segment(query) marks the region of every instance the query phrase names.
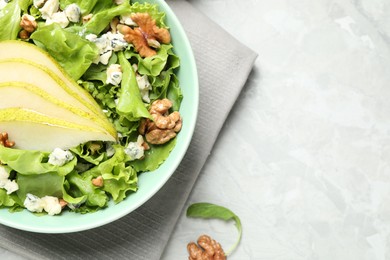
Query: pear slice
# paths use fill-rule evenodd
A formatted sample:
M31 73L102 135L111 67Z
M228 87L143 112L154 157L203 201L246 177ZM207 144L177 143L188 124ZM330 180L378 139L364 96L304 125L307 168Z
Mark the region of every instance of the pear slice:
M78 124L61 119L48 116L29 109L21 108L7 108L5 109L0 109L0 126L1 130L10 134L10 140L16 141L15 148L28 150L51 151L57 147L64 149L68 149L85 142L94 140L105 141L116 141L114 137L104 132L97 128Z
M72 106L84 112L85 116L88 118L94 118L110 133L114 135L116 131L96 102L95 106L98 107L93 111L79 102L77 93L67 91L66 85L55 75L50 73L36 66L31 62L26 62L19 60L14 60L8 61L4 60L0 60L0 84L12 82L26 82L26 85L33 85L37 86L49 95L55 97Z
M3 57L0 61L0 71L1 81L11 81L19 79L19 81L28 82L35 84L41 87L45 87L53 92L57 91L50 85L46 87L44 84L46 83L41 79L46 79L50 78L51 83L61 87L62 95L65 91L69 96L69 98L73 98L75 103L77 101L81 106L93 112L98 116L105 118L104 114L102 113L101 109L94 99L92 104L89 100L94 98L88 93L88 98L84 98L85 90L78 85L70 85L63 81L61 77L43 65L30 60L19 58L3 59ZM4 67L9 67L7 72L5 69L3 72ZM8 73L4 79L3 74Z
M0 97L2 98L2 102L0 102L0 109L15 107L21 107L32 110L50 116L59 118L82 125L98 128L105 132L109 131L108 133L115 136L115 132L112 132L110 128L106 129L100 125L96 126L96 123L105 124L106 122L97 118L92 114L79 109L76 107L52 96L38 87L27 83L19 82L5 82L0 84Z
M79 86L65 71L58 63L55 59L50 56L47 52L37 46L33 44L15 40L8 40L0 42L0 55L1 59L22 59L32 61L44 68L50 70L60 78L69 88L74 90L73 92L77 93L77 97L82 103L86 102L95 107L96 102L90 94L84 89Z

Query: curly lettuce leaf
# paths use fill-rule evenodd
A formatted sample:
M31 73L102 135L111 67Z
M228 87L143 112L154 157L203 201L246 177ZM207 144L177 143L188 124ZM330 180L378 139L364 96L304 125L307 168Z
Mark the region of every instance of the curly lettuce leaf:
M86 15L90 13L95 6L98 1L99 0L90 0L86 1L80 0L60 0L60 7L63 11L65 8L65 7L69 5L74 3L78 5L82 14L82 15ZM111 2L112 4L112 1Z
M127 1L120 5L113 4L113 1L99 1L98 5L95 6L94 10L92 10L93 15L90 21L87 22L84 27L86 33L90 33L98 35L104 30L114 17L126 14L128 14L131 7L130 3Z
M163 28L168 28L165 23L164 21L165 19L165 14L164 12L160 12L157 5L156 4L144 3L142 3L136 2L132 4L130 13L145 13L145 12L149 13L152 18L156 21L156 25Z
M103 187L99 188L94 187L94 193L99 189L111 195L116 204L124 199L129 191L137 191L137 172L130 166L125 165L132 159L125 153L123 145L112 145L115 152L113 156L94 167L80 174L77 178L72 175L70 182L72 185L77 180L79 187L83 181L81 180L87 180L89 183L94 178L101 176L103 177L104 183ZM84 190L90 192L92 190L89 184ZM78 195L83 194L87 196L87 202L88 200L88 194L79 189L83 193L75 193ZM101 205L92 205L97 206L101 207ZM90 205L92 204L90 200Z
M16 203L14 199L8 194L7 193L5 189L0 189L0 208L7 207L11 207L15 205Z
M135 72L129 62L124 56L123 52L119 52L118 55L119 61L123 74L122 80L121 84L120 95L116 109L119 115L124 117L130 121L137 121L142 118L151 118L151 116L143 102L142 99L136 78Z
M85 202L86 206L102 208L106 206L108 201L108 197L103 190L97 187L92 184L92 176L82 176L75 171L66 176L70 186L68 191L68 195L75 197L80 197L85 198Z
M128 192L135 192L138 188L137 181L138 183L137 172L130 166L126 167L124 163L120 163L114 167L113 173L106 174L102 174L104 181L104 185L102 189L111 195L115 203L119 203L121 201L126 197Z
M86 142L88 143L81 144L69 150L71 151L79 157L86 161L87 162L92 164L97 165L105 159L106 155L103 142Z
M17 194L23 202L27 194L30 193L36 196L40 197L49 196L62 197L63 193L62 194L64 179L66 178L54 172L49 172L51 173L47 173L36 175L37 174L32 175L28 175L18 174L16 180L19 186Z
M138 172L152 171L158 168L166 159L176 144L176 138L174 138L167 143L163 145L150 145L150 149L146 151L145 152L145 158L142 160L136 160L131 162L130 165Z
M0 145L0 160L3 164L7 164L10 168L23 175L38 175L42 174L55 172L62 176L66 175L73 170L77 163L77 158L75 157L70 161L62 166L54 165L48 163L49 153L37 151L23 150L12 148L7 148Z
M29 37L34 41L34 43L47 51L65 70L72 78L76 80L80 78L90 66L95 59L99 55L99 51L95 44L89 41L84 39L79 35L63 29L58 24L54 23L49 25L41 26Z

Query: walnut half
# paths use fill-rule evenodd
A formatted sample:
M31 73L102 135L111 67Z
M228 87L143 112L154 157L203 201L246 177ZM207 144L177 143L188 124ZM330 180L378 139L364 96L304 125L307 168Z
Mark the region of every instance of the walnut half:
M167 142L176 136L177 132L181 131L182 124L182 120L179 112L175 111L169 114L169 110L172 106L172 102L167 99L160 99L162 100L157 100L152 103L149 110L150 113L154 120L146 119L142 120L140 126L138 130L141 135L145 135L145 138L148 143L155 144L163 144Z
M206 235L201 235L198 239L196 245L193 241L187 245L187 250L189 254L189 260L225 260L226 256L220 244L213 239Z
M124 35L124 39L129 43L133 44L136 50L140 55L142 57L149 57L157 54L155 48L159 48L160 43L170 43L171 39L170 34L168 30L164 28L160 28L156 25L156 21L147 13L135 13L131 15L131 19L139 26L132 29L129 25L119 24L117 25L117 29L120 33Z

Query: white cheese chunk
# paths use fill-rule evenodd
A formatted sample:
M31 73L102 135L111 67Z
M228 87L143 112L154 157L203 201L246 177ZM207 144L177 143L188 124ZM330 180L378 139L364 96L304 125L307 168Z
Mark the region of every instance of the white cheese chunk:
M70 22L72 22L76 23L80 21L81 13L80 7L77 4L73 3L65 7L64 12L67 18Z
M117 86L121 83L122 78L122 74L121 67L119 64L111 64L108 68L106 72L107 76L106 82L107 84L111 84Z
M60 203L58 198L53 196L45 196L41 198L32 194L28 193L25 200L23 204L26 208L28 210L32 212L37 212L39 213L43 211L43 210L49 214L47 215L55 215L61 213L62 209L62 207Z
M44 4L46 0L34 0L33 3L33 5L37 8L41 8Z
M69 21L64 12L56 12L50 17L46 19L46 24L48 25L53 23L57 23L62 27L60 28L65 28L69 25Z
M72 160L74 158L72 153L69 151L65 151L59 148L55 148L51 154L49 156L49 160L48 162L53 165L56 165L61 166Z
M38 197L32 194L28 193L26 196L26 199L25 199L23 204L27 209L28 210L32 212L37 212L39 213L43 211L44 205L43 201Z
M140 135L139 135L136 142L129 142L129 143L125 149L125 153L134 159L139 159L143 157L144 155L144 148L142 145L144 142L143 137Z
M96 44L96 45L99 50L99 57L95 60L94 61L95 64L101 63L105 65L107 65L109 60L112 55L113 52L115 52L123 50L127 48L128 44L124 39L122 34L118 33L114 33L108 32L99 37L93 34L86 35L86 39Z
M61 213L62 207L59 202L59 200L57 197L49 196L45 196L41 198L41 199L43 203L43 208L48 214L49 215L55 215Z
M19 188L19 187L15 180L12 180L12 182L9 178L9 174L2 165L1 167L0 165L0 188L2 188L6 190L7 194L10 194L18 190Z
M41 13L42 18L45 19L50 18L55 13L59 10L59 0L49 0L45 2L42 8L39 9L39 10Z
M137 73L136 78L140 91L143 101L150 103L149 92L151 89L152 91L152 87L148 79L147 75L144 75L142 76L138 74Z

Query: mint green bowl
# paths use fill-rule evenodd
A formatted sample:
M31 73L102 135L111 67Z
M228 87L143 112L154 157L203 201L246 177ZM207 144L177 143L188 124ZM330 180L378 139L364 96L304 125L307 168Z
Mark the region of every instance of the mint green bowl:
M166 12L166 21L170 29L175 53L181 58L181 66L178 72L180 82L184 97L180 110L183 120L183 127L177 138L177 143L166 161L156 171L143 173L139 177L139 189L136 193L132 194L119 204L115 204L110 202L108 207L95 213L85 214L66 212L56 216L37 216L25 210L21 212L11 213L6 209L0 209L0 223L7 226L22 230L43 233L66 233L86 230L98 227L114 221L130 213L139 207L151 198L167 181L174 172L182 160L189 146L194 130L197 116L199 93L197 71L194 56L188 39L179 21L173 12L163 0L149 0L147 2L159 4L160 10ZM139 2L146 2L146 1L139 0Z

